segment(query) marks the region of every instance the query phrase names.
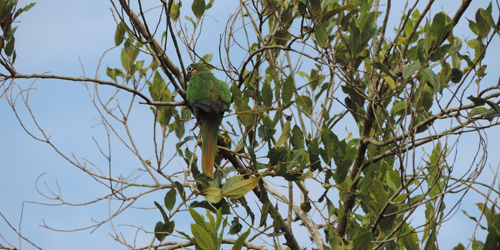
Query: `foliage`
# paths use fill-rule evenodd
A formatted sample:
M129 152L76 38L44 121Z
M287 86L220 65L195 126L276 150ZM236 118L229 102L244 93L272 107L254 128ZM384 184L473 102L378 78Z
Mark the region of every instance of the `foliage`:
M109 187L111 195L128 206L149 192L166 193L163 202L154 204L161 215L156 225L149 225L153 241L147 246L132 246L129 241L116 236L128 248L166 247L170 249L193 246L197 249L221 249L222 244L231 244L234 248L268 249L266 247L298 249L311 245L318 249L439 249L438 234L441 224L450 219L457 206L445 202L445 197L456 193L464 195L475 186L483 185L476 180L486 163L481 160L470 164L468 174L457 176L452 160L461 134L472 132L481 140L486 136L486 129L500 125L500 86L483 81L487 72L483 60L494 38L499 36L499 22L494 23L492 3L475 10L475 17L467 19L473 38L464 42L456 29L457 23L466 21L463 15L471 1L465 0L453 15L432 11L433 1L424 8L405 8L398 24L394 26L387 20L397 12L374 1L302 0L282 1L278 0L242 1L229 19L220 43L219 62L214 62L213 54L200 55L198 36L205 32L203 24L215 1L195 0L189 7L176 0L159 1L162 17L144 12L140 0L137 9L124 0L112 1L115 14L119 19L113 42L120 52L120 65L106 68L107 79L74 78L40 75L22 75L15 70L14 29L2 22L3 81L21 78L53 78L108 85L130 96L129 107L110 108L107 101L94 101L106 128L122 126L126 132L113 129L110 134L120 139L137 159L148 178L124 180L86 168L84 164L65 158L75 166ZM186 67L191 61L210 63L223 70L232 95L232 112L223 120L216 159L217 171L213 179L198 171L199 129L189 127L194 123L191 106L185 101ZM139 153L128 125L132 105L137 105L137 97L141 104L151 106L154 153L149 155ZM500 221L493 205L479 204L488 222L488 237L484 244L474 239L472 249L494 249L499 241ZM8 20L15 9L13 0L1 5L2 20ZM177 228L185 216L191 218L190 232ZM137 187L149 189L132 195L125 192ZM303 225L310 237L293 233ZM410 219L417 213L426 219L418 223ZM34 5L29 5L14 14L29 10ZM49 137L37 138L52 145ZM157 28L153 23L149 18L158 18ZM208 222L199 212L204 208ZM121 97L112 94L110 101Z

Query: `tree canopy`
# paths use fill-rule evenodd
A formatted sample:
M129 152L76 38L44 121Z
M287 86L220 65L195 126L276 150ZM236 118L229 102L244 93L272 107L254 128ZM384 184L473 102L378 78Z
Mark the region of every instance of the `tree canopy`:
M363 249L439 249L443 243L438 236L443 224L454 222L457 214L463 214L473 220L486 237L476 238L476 229L468 228L450 245L458 249L498 249L500 245L500 228L498 172L500 162L488 162L489 141L497 140L488 135L500 125L500 80L494 64L488 67L484 59L498 51L500 22L498 2L482 2L479 7L466 0L449 7L445 2L356 0L240 0L236 7L221 14L213 9L224 1L195 0L191 2L175 0L143 1L111 0L111 15L117 25L111 49L104 51L93 76L88 76L82 62L83 76L19 71L17 65L16 30L24 28L19 16L29 15L36 4L21 5L15 0L0 2L0 89L2 105L8 105L27 134L51 148L65 161L65 166L79 170L73 178L88 177L90 198L72 197L55 185L36 183L36 189L48 201L35 203L69 208L97 206L101 208L88 226L68 229L43 223L42 227L54 231L102 230L123 247L131 249ZM93 147L74 152L57 143L37 119L37 108L30 103L30 98L53 81L81 83L97 116L77 118L97 121L98 132L92 135ZM192 104L186 101L188 67L192 62L209 64L215 76L229 85L232 103L220 126L214 179L201 172L201 135ZM34 242L2 214L2 219L19 238L0 241L0 248L43 247ZM480 196L483 201L476 204L480 217L470 215L474 211L461 209L468 195ZM135 213L150 219L141 223L129 217ZM69 120L80 115L76 110L67 115ZM471 155L466 162L459 160L461 154ZM57 103L61 107L71 108L71 103Z

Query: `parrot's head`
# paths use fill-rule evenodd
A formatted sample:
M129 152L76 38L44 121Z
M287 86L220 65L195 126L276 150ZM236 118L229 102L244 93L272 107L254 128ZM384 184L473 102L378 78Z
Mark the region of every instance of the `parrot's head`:
M209 65L204 63L193 63L187 67L187 72L188 74L187 79L189 80L194 74L205 71L210 71L212 67L212 66Z

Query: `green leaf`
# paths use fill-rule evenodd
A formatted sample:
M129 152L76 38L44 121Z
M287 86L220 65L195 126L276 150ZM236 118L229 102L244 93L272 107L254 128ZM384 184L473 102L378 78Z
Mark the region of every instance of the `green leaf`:
M494 29L494 31L498 33L499 31L499 27L496 25L494 20L492 16L491 9L491 1L489 6L487 10L482 9L479 9L481 15L485 21L485 22L489 24L490 27Z
M232 221L231 224L229 234L233 235L239 233L241 231L242 227L241 223L239 223L239 220L237 216L235 216Z
M316 170L321 169L321 162L319 157L320 153L318 142L318 140L312 140L307 142L308 151L310 160L311 168L312 170Z
M176 3L176 1L173 1L170 12L170 17L174 22L177 21L180 16L180 7L182 6L182 2Z
M483 38L485 38L488 34L491 28L488 22L484 17L481 12L481 9L478 9L475 16L476 20L476 24L479 32L479 35ZM487 12L483 10L484 14L488 15L487 14ZM491 18L491 15L490 16Z
M204 225L205 223L205 221L202 215L197 212L190 206L188 208L192 218L193 218L196 224L200 225Z
M212 203L218 203L222 198L222 192L220 188L216 186L210 186L206 188L200 193L204 196L205 196L206 200Z
M325 125L324 125L321 130L321 139L322 141L325 146L325 150L327 158L328 159L322 159L328 164L330 164L331 159L333 158L334 150L335 143L338 143L338 139L336 135Z
M379 69L383 72L385 73L392 78L392 79L397 80L397 76L391 71L383 64L379 62L373 62L373 66L378 69Z
M213 53L210 53L205 55L201 58L200 63L202 62L207 63L211 61L213 57Z
M474 103L474 104L478 106L482 106L482 105L486 104L486 100L480 97L475 97L471 95L470 96L466 98L470 100Z
M115 42L115 46L119 46L123 41L125 37L126 26L125 25L123 22L120 22L117 26L115 33L115 38L114 36Z
M423 79L429 83L432 87L435 92L437 92L441 90L441 86L439 78L436 75L430 68L426 68L421 71L421 72Z
M403 69L403 78L406 79L407 79L420 68L420 61L417 60L414 64L407 66Z
M485 242L484 249L487 250L500 249L500 213L494 215L495 219L494 220L489 227L488 234Z
M202 17L206 7L205 0L194 0L192 6L192 10L197 19L199 19Z
M300 128L296 125L293 126L292 132L291 143L294 149L303 149L304 147L304 137L303 133Z
M174 184L176 188L178 193L179 193L181 197L184 202L186 201L186 196L184 188L180 182L176 181L175 180Z
M263 204L261 212L261 215L259 227L266 225L266 221L268 216L271 203L268 201L264 203Z
M280 137L274 146L274 148L278 148L279 147L287 141L290 136L290 121L287 121L287 122L282 129L282 133Z
M164 230L164 224L160 221L158 221L155 226L154 230L155 234L155 238L156 237L158 241L163 241L164 239L167 235L165 231Z
M437 36L444 31L444 30L446 23L446 14L442 13L444 12L438 12L434 17L431 24L430 29L433 35Z
M106 73L110 78L112 78L115 83L117 82L117 80L116 75L114 70L108 67L107 66Z
M325 47L327 45L328 37L327 28L328 22L321 22L320 25L317 26L314 32L314 35L316 39L317 44L321 47Z
M249 235L251 231L249 228L246 232L239 236L235 243L234 244L232 248L232 250L241 250L243 246L243 244L246 239Z
M396 116L400 116L404 114L405 114L405 110L407 103L405 102L399 102L395 104L394 104L391 110L391 114L394 118Z
M233 199L237 199L243 196L257 186L260 179L260 177L251 176L247 179L236 181L228 185L228 183L225 184L222 189L222 195Z
M463 74L463 72L458 68L452 68L451 73L451 74L450 78L453 83L459 83L461 81Z
M289 104L293 95L294 89L294 82L293 75L292 77L291 75L287 77L283 85L282 94L282 101L285 106Z
M307 96L303 95L296 99L296 103L300 106L302 112L308 116L309 117L312 115L313 107L312 99Z
M164 225L164 229L167 234L168 235L172 234L173 230L174 232L175 226L175 221L170 221L165 224Z
M371 231L364 229L361 228L357 230L361 230L365 231L361 233L356 236L355 237L353 240L353 245L352 249L355 250L362 250L369 249L369 246L371 241L373 237Z
M268 81L264 81L261 94L262 101L265 107L271 107L272 105L273 97L272 90L269 83L266 82Z
M36 3L31 3L22 8L18 9L14 15L13 19L15 19L23 12L29 11Z
M386 178L388 187L392 189L394 192L398 190L401 185L401 179L399 173L391 169L388 169L386 173Z
M165 222L168 222L169 220L167 215L163 208L162 208L160 204L155 201L154 202L155 206L159 209Z
M406 223L404 223L402 229L405 236L399 239L402 241L405 248L405 249L412 250L419 250L419 241L418 237L413 228Z
M4 49L4 50L6 54L6 55L10 57L13 53L14 51L15 37L12 37L7 43L7 44Z
M196 243L201 249L206 250L215 250L216 248L214 240L207 230L202 226L197 224L191 224L191 230L193 234Z
M176 202L176 190L173 186L166 194L164 198L165 207L170 211L172 210Z

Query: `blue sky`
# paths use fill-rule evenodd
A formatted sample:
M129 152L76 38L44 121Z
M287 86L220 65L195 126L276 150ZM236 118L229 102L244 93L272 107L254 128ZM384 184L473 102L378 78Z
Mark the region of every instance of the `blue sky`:
M93 77L99 60L103 52L114 45L114 33L116 26L110 10L111 4L107 1L50 0L38 2L34 8L21 16L16 38L17 60L15 66L20 73L46 73L73 76L83 76L82 64L86 75ZM88 184L92 181L79 170L71 166L46 144L34 140L23 131L3 97L0 102L0 156L3 173L0 177L0 212L17 228L19 224L23 202L30 201L51 203L35 191L35 180L40 177L38 188L46 191L44 183L54 190L60 186L65 198L72 202L82 202L107 191L101 187ZM30 94L30 105L40 124L53 141L69 154L73 152L79 157L92 159L97 162L102 160L91 136L101 140L104 130L99 124L99 116L92 106L85 87L81 83L52 80L39 80L32 86L37 89ZM69 233L51 231L39 226L44 223L55 228L69 229L91 225L91 218L104 219L107 214L107 204L81 207L62 207L44 206L32 203L25 203L22 215L22 233L44 249L123 249L121 245L113 241L107 233L112 229L107 224L93 232L85 231ZM228 16L236 8L225 2L216 1L206 20L216 25L207 25L199 49L200 54L217 53L219 36L223 31ZM460 212L441 228L440 236L443 249L449 249L459 242L466 243L474 224ZM151 113L148 107L136 105L134 115L137 120L133 125L137 135L138 142L146 150L150 149L148 138L141 138L141 127L150 126ZM158 212L149 213L157 216L141 216L141 211L133 210L119 219L120 223L152 226L159 218ZM489 67L487 80L496 85L499 75L497 67L499 51L499 39L495 38L492 48L486 58ZM493 128L488 131L490 152L488 160L494 172L498 167L500 156L495 153L499 148L500 128ZM465 135L461 140L461 149L456 168L467 167L473 152L466 148L478 142L473 135ZM463 206L472 215L479 216L473 203L484 201L481 197L470 191ZM120 67L119 50L115 49L108 54L103 61L104 66ZM114 163L125 173L134 166L126 154L119 154ZM0 233L10 242L17 245L17 239L4 222L0 220ZM142 204L151 205L153 200L162 200L162 195L147 196ZM491 170L486 167L482 180L486 183L491 183ZM471 8L465 15L472 18L476 8ZM16 81L25 88L32 81ZM23 242L23 249L34 249L28 243ZM464 32L464 38L472 38L472 34ZM23 6L30 2L22 0L18 6ZM99 71L100 78L107 79L104 73ZM466 28L466 20L462 20L460 25ZM28 118L26 112L21 112L23 118ZM445 11L454 7L449 5L445 7ZM28 128L34 128L34 124L28 123ZM131 230L128 236L133 237ZM186 2L183 6L191 6ZM146 242L151 239L141 239Z

